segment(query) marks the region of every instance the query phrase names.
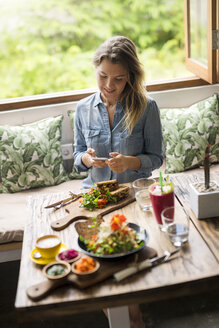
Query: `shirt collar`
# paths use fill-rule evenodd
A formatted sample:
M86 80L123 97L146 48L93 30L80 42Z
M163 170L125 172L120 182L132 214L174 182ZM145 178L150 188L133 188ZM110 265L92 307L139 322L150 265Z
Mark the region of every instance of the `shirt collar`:
M98 106L101 102L103 105L103 102L100 95L100 91L97 91L95 95L94 106ZM119 112L122 112L122 107L120 103L121 102L117 102L116 106L116 110Z
M94 106L98 106L99 103L103 103L100 96L100 91L98 91L98 93L97 91L95 95Z

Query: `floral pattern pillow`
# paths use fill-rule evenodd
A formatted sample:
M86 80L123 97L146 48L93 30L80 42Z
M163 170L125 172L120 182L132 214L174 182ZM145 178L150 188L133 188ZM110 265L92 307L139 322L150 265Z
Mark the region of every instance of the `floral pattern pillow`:
M211 162L219 162L219 98L218 94L214 94L214 95L195 104L194 104L188 108L178 108L162 109L160 110L166 158L166 173L175 173L184 171L202 165L206 146L209 144L211 145Z
M77 172L73 165L72 171L69 175L69 178L72 179L83 179L87 177L88 176L88 172ZM71 126L74 132L74 116L75 112L71 110L70 111L69 109L68 114L70 121Z
M58 115L60 116L47 118L33 123L20 126L10 126L8 125L0 126L0 172L2 179L2 184L0 192L12 193L32 188L54 185L56 185L68 180L63 164L61 152L61 131L63 115Z

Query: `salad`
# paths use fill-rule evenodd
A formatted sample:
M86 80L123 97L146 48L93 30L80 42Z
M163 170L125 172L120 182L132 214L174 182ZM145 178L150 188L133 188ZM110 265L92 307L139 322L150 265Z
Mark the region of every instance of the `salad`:
M117 201L116 197L113 197L110 192L108 188L105 189L104 192L103 192L99 190L93 186L89 191L84 193L80 201L80 207L84 207L91 211L95 209L96 208L100 208L98 209L105 207L107 203L112 202L117 202Z
M92 236L91 240L87 241L80 236L80 238L85 244L87 248L87 251L99 255L107 255L123 253L137 249L142 247L143 240L139 240L136 231L132 229L128 226L127 220L125 216L119 214L115 214L109 221L105 221L100 224L98 231L98 233Z

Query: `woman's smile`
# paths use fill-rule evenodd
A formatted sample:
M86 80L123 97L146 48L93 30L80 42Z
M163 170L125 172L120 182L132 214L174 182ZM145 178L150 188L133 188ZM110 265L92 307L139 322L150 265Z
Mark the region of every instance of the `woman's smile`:
M108 93L111 94L116 90L110 90L106 88L103 89Z
M97 80L98 87L101 93L102 100L104 101L108 101L111 103L115 103L119 100L127 82L128 78L128 74L127 69L123 66L119 64L115 64L110 61L107 59L103 59L99 66L98 66L96 70Z

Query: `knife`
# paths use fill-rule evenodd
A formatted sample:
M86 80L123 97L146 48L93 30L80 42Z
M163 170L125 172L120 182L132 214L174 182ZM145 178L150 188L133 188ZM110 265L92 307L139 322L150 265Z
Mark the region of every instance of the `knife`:
M144 269L153 267L168 261L170 257L171 257L178 252L179 252L180 248L179 248L171 252L167 251L166 251L163 253L165 254L160 257L156 257L152 259L148 259L138 263L134 263L128 268L122 270L114 274L114 279L118 282Z
M54 207L55 208L59 208L68 204L76 200L81 197L82 194L72 194L72 196L70 197L57 202L49 205L45 207L46 209Z

